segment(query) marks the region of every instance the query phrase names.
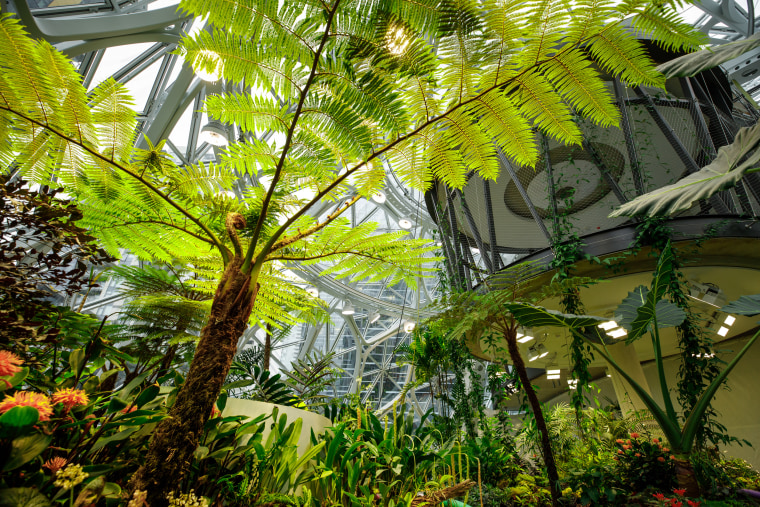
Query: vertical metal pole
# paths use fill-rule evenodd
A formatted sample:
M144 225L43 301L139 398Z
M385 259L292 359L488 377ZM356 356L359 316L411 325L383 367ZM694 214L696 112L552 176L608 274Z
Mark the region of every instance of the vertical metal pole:
M627 101L620 82L616 77L613 82L615 92L618 104L621 114L621 125L625 139L629 163L637 196L645 194L644 183L641 172L630 120L628 114Z
M460 190L456 190L461 201L464 214L473 235L473 238L479 250L483 260L489 273L494 273L494 268L491 259L486 251L481 237L473 216L464 196Z
M487 180L483 179L484 191L486 206L487 221L491 254L494 264L495 271L501 269L503 265L500 254L497 252L497 248L495 230L495 226L491 196L490 191L490 185Z

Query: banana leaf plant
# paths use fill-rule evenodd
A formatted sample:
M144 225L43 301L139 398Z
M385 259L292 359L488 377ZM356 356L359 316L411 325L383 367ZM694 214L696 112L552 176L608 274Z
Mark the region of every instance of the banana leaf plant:
M606 339L596 327L588 328L589 319L594 319L600 323L609 319L600 317L580 316L565 314L527 303L513 303L506 306L518 322L527 327L546 326L566 327L574 334L581 337L625 379L647 407L667 438L673 453L679 487L685 489L687 496L699 496L699 489L690 458L698 428L703 422L703 416L716 392L732 370L760 336L759 329L733 359L705 390L686 420L681 424L673 405L664 371L660 334L662 328L679 325L686 315L676 306L663 298L672 273L673 254L669 243L661 255L650 287L640 287L631 292L616 311L616 317L628 333L626 341L630 343L648 334L652 341L660 388L662 392L663 406L656 402L652 396L612 359L605 345ZM760 295L744 296L720 310L736 315L754 316L760 314Z

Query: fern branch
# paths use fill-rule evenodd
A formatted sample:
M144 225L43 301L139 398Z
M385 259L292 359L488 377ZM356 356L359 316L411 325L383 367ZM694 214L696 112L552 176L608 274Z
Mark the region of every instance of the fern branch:
M281 177L285 161L293 139L294 134L312 83L316 75L322 53L329 38L330 30L341 0L337 0L329 12L324 31L320 44L315 53L309 76L300 95L296 109L282 149L281 155L275 170L270 186L262 203L261 209L244 262L241 268L245 273L250 269L256 246L260 237L269 206L277 185ZM277 240L278 235L273 235L265 245L262 252L267 252ZM265 257L263 254L261 258L255 262L254 269L260 268Z
M361 196L357 194L334 212L326 217L325 221L318 223L311 227L293 236L286 238L284 238L273 245L270 251L275 252L283 248L315 233L327 226L359 200Z
M141 220L137 221L125 222L109 226L104 226L100 228L102 230L141 224L148 223L166 226L180 231L199 240L207 243L216 246L214 242L206 237L191 231L178 225L158 220Z
M208 236L210 240L218 249L223 259L225 264L229 261L229 251L218 239L209 228L196 217L190 213L155 186L139 175L118 163L101 154L95 150L83 144L59 131L50 125L36 120L10 107L0 106L0 109L19 117L52 133L61 139L82 148L92 156L109 164L135 179L144 185L163 200L173 207L203 230Z

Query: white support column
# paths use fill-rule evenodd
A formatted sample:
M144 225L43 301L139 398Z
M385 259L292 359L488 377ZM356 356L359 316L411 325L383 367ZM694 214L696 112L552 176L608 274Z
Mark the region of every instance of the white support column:
M613 360L635 381L640 385L649 393L651 392L635 349L632 345L628 345L624 343L618 343L607 347L607 348ZM632 411L645 410L646 407L627 381L611 366L609 368L615 392L622 411L624 415Z

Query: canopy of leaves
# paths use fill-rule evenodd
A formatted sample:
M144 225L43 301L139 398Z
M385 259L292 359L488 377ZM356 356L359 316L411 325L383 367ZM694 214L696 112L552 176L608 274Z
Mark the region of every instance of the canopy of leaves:
M72 202L55 198L55 193L32 192L24 180L10 181L8 177L0 175L0 275L0 343L6 346L11 342L17 342L14 346L24 349L24 342L54 340L61 329L54 324L57 319L48 320L43 317L59 313L49 302L56 292L70 296L89 284L88 265L100 265L114 260L97 246L93 237L75 223L83 215Z

